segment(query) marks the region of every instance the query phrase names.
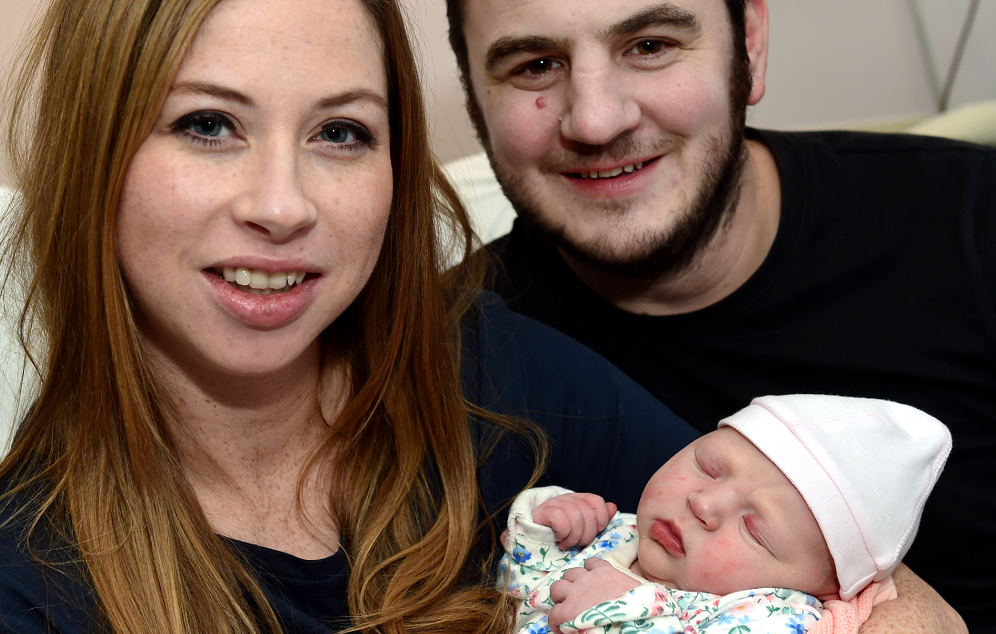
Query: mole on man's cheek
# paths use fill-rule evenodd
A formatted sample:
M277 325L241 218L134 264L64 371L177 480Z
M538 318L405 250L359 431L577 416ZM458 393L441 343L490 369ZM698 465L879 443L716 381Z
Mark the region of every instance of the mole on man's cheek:
M546 107L547 103L546 98L541 96L536 99L536 106L541 109Z

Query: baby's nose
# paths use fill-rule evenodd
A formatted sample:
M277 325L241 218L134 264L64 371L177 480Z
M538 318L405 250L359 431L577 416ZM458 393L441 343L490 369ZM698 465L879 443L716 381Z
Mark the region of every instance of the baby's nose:
M705 489L691 493L688 497L688 504L692 513L704 528L711 531L716 530L722 526L724 520L730 513L735 500L735 495L731 488L718 483Z

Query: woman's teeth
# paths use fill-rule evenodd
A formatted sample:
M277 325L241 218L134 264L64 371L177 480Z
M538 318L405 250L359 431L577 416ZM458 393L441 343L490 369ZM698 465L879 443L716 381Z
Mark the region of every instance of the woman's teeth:
M277 272L270 272L263 270L238 267L225 267L213 269L217 274L238 289L256 294L266 294L286 292L294 285L303 282L307 273L303 271Z
M624 172L628 174L643 168L644 164L643 162L637 162L637 163L615 168L611 170L596 171L588 172L581 172L579 176L583 179L587 179L610 178L618 176Z

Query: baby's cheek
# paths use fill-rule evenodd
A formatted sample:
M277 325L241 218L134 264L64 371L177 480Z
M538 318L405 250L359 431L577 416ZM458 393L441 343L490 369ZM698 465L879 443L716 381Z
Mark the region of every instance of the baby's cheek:
M727 536L718 536L704 550L703 556L696 559L694 575L696 587L690 589L717 594L726 594L754 586L747 581L751 572L749 564L744 556L742 545L739 541Z

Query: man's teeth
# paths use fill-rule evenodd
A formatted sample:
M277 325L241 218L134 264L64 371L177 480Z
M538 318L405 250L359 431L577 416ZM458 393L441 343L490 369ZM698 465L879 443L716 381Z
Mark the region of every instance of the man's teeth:
M263 270L240 267L215 268L217 274L228 282L248 292L259 294L269 294L275 292L285 292L295 285L303 282L307 273L303 271L277 272L270 272Z
M626 173L630 173L643 168L644 164L643 162L637 162L637 163L615 168L611 170L607 170L586 172L581 172L580 177L584 179L612 178L618 176L624 172Z

